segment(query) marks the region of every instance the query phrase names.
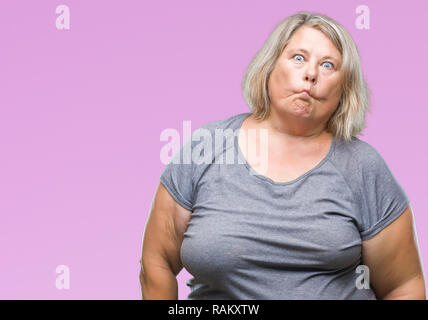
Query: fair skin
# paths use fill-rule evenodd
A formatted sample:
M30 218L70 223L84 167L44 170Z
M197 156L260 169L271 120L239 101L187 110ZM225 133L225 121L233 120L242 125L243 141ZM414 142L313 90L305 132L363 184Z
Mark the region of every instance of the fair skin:
M340 100L342 75L340 68L343 57L328 37L318 30L307 27L301 27L295 32L279 58L269 78L268 89L271 104L269 116L263 120L254 120L250 115L241 126L242 134L249 129L266 129L268 133L268 170L264 175L275 181L284 182L293 180L308 171L324 158L328 152L331 141L331 134L326 131L326 123L335 110ZM413 228L412 212L409 206L402 215L372 238L362 242L363 263L370 269L370 285L379 299L425 299L425 286ZM176 277L183 267L180 258L180 250L183 237L192 212L178 205L162 184L158 184L149 219L145 229L140 278L143 299L177 299L178 293ZM249 164L257 171L253 159L248 158L245 151L241 148ZM303 89L309 89L311 97L304 96L299 92ZM239 142L241 147L241 131Z
M341 70L341 54L330 40L321 32L315 29L307 27L300 27L294 34L278 59L268 81L268 92L271 104L269 116L263 120L256 120L251 116L245 120L241 127L242 134L246 134L249 129L257 131L261 129L267 130L269 146L257 145L258 150L268 150L268 160L267 171L261 169L264 164L257 163L257 159L246 158L254 170L278 182L287 182L295 179L311 169L325 157L329 150L332 136L325 128L328 120L334 112L341 98L341 85L343 74ZM304 88L310 92L310 97L304 96L301 92ZM241 147L245 156L247 149ZM240 147L242 138L240 133Z
M171 196L163 185L159 182L154 198L150 212L144 235L141 263L140 281L142 296L144 300L178 300L178 287L176 277L183 268L180 256L180 250L183 239L183 235L186 229L192 212L180 206Z

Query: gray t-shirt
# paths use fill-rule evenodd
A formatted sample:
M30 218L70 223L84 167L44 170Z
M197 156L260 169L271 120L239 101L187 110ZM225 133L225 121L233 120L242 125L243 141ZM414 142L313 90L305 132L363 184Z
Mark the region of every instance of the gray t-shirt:
M193 212L185 233L180 254L184 267L193 277L186 282L192 291L186 299L268 300L315 299L377 299L372 288L358 288L356 283L360 282L364 271L357 267L362 264L361 242L374 236L398 217L409 206L409 199L381 156L371 145L355 137L349 143L334 137L329 152L315 167L290 182L276 182L263 175L255 175L238 146L238 134L243 120L252 113L240 113L222 120L207 123L193 133L162 172L160 180L175 200L182 206ZM215 144L215 129L231 129L235 134L226 139L223 144ZM184 163L190 146L194 159L200 160L202 155L212 161ZM235 157L232 164L226 153ZM207 151L210 144L213 152ZM221 157L224 163L217 163Z

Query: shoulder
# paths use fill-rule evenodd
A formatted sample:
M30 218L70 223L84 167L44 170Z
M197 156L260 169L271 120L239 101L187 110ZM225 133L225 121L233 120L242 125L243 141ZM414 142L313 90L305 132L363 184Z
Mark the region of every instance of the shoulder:
M218 120L214 120L207 122L200 127L200 129L206 129L213 132L217 129L228 129L226 128L237 129L237 127L239 127L240 120L243 120L246 116L250 114L251 113L240 113L229 116L227 116L222 119Z
M188 155L187 157L192 163L209 165L216 160L211 157L220 156L230 144L226 145L220 141L233 141L241 122L249 113L239 113L229 116L227 116L219 120L213 120L206 122L195 130L185 144L186 146L182 148L186 151Z
M215 138L217 130L223 130L229 128L235 129L236 125L239 121L246 113L241 113L228 116L219 120L212 120L204 123L196 129L192 131L190 138L185 141L184 145L191 145L191 148L201 144L202 142L209 145Z
M390 175L390 171L385 161L376 148L369 143L353 136L351 141L346 142L342 140L337 140L333 154L330 160L336 171L344 178L351 190L361 192L359 191L369 189L371 186L379 183L379 179L384 179Z
M351 141L345 142L342 140L338 141L335 150L335 157L336 161L344 162L356 169L358 168L364 170L372 170L378 168L381 166L385 165L385 161L377 149L373 146L367 142L360 139L356 137L352 137Z

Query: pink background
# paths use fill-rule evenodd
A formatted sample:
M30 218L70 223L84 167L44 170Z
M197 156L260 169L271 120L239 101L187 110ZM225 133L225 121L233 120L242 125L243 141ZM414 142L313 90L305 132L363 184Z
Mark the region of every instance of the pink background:
M426 40L427 30L422 27L428 8L427 1L243 1L157 1L45 0L41 1L3 0L0 4L0 149L0 251L0 299L140 299L139 272L143 232L154 192L164 165L160 160L160 150L166 143L159 140L163 129L173 128L182 133L182 121L192 120L192 132L204 123L249 111L241 95L240 84L247 66L277 24L291 14L304 10L324 13L339 21L351 34L359 47L365 76L372 90L373 113L368 115L368 127L360 138L370 143L380 152L409 196L416 221L420 249L426 266L428 257L428 235L423 232L428 224L426 194L428 153L426 146L428 46ZM57 30L55 8L62 3L70 7L71 30ZM55 285L56 266L63 264L70 268L70 290L58 290ZM370 30L360 30L355 27L356 9L362 3L370 8ZM184 283L190 276L184 269L178 277L180 299L185 299L189 291Z

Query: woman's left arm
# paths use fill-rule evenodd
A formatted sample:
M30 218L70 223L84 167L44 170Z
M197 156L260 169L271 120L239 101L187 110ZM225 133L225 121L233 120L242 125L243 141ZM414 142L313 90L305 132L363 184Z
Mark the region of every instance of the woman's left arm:
M422 268L418 251L412 212L409 206L397 219L375 236L362 242L362 258L363 264L369 268L369 273L370 285L375 292L378 299L391 299L400 300L409 299L413 300L418 299L426 300L425 283Z

